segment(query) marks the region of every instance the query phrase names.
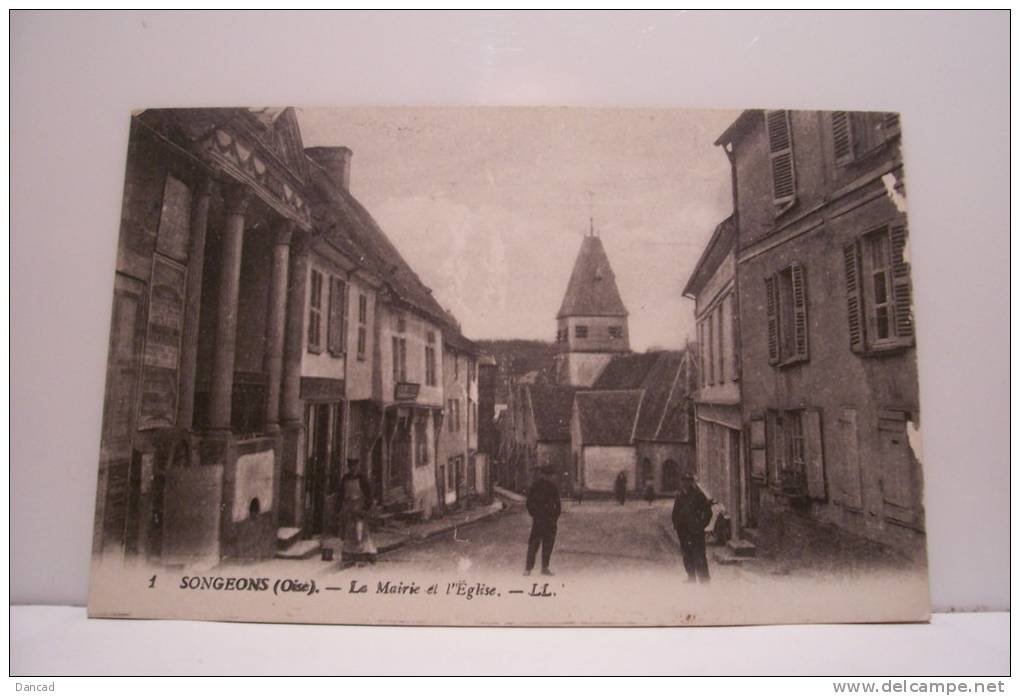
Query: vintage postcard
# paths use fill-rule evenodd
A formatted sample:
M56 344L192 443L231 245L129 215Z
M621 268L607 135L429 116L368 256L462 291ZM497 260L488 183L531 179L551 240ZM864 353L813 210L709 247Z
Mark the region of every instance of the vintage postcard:
M287 108L142 109L131 116L113 298L89 600L90 616L361 624L502 625L661 625L921 621L929 618L919 400L901 123L898 114L854 111L507 108Z

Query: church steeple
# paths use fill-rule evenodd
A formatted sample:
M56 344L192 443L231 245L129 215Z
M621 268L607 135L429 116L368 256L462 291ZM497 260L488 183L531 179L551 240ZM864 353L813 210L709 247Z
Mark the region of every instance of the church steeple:
M614 354L629 352L628 313L620 295L612 268L601 240L594 233L594 225L590 222L590 232L583 239L557 318L557 340L560 348L558 376L560 382L579 387L590 387Z
M573 269L561 307L557 315L558 319L574 316L626 317L628 313L621 298L610 263L600 238L590 234L584 238Z

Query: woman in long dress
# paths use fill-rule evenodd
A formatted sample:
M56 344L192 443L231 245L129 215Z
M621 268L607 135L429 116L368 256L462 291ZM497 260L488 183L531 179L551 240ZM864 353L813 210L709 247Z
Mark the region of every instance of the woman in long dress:
M360 472L358 460L352 458L348 463L348 470L340 480L340 511L342 526L343 541L341 561L345 568L366 561L375 563L377 551L368 527L368 513L372 506L371 486L366 476Z

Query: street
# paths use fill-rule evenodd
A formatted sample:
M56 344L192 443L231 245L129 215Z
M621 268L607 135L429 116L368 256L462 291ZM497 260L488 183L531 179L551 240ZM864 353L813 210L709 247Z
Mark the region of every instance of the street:
M558 575L569 576L585 573L626 570L631 571L672 569L682 576L683 570L679 549L674 540L669 518L672 501L664 500L653 503L629 501L623 506L607 500L586 501L580 504L564 499L551 566ZM416 545L407 546L384 556L380 563L407 563L438 571L467 571L473 568L505 572L523 571L531 519L521 504L517 505L496 517Z
M611 500L587 500L580 504L564 499L551 566L557 577L570 578L625 574L630 576L674 574L679 582L686 578L678 545L670 520L672 500L658 500L653 503L630 500L623 506ZM380 554L375 566L341 569L339 561L325 563L317 556L303 560L274 559L256 564L262 571L279 574L299 573L307 577L345 576L356 572L389 573L403 569L430 574L482 574L515 575L523 572L531 519L522 505L518 503L488 519ZM740 572L735 568L715 565L710 547L708 557L713 579L725 578ZM534 572L537 579L540 562Z

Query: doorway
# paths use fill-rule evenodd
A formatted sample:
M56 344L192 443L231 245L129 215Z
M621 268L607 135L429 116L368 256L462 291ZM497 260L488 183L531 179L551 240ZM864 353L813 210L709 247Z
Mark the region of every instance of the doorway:
M308 435L305 470L305 527L310 534L329 533L332 519L330 513L336 506L336 489L340 482L341 459L343 455L343 403L310 403L305 409L305 428Z
M663 492L672 492L676 491L678 485L679 469L677 462L671 459L667 459L663 464L662 469L662 488Z

